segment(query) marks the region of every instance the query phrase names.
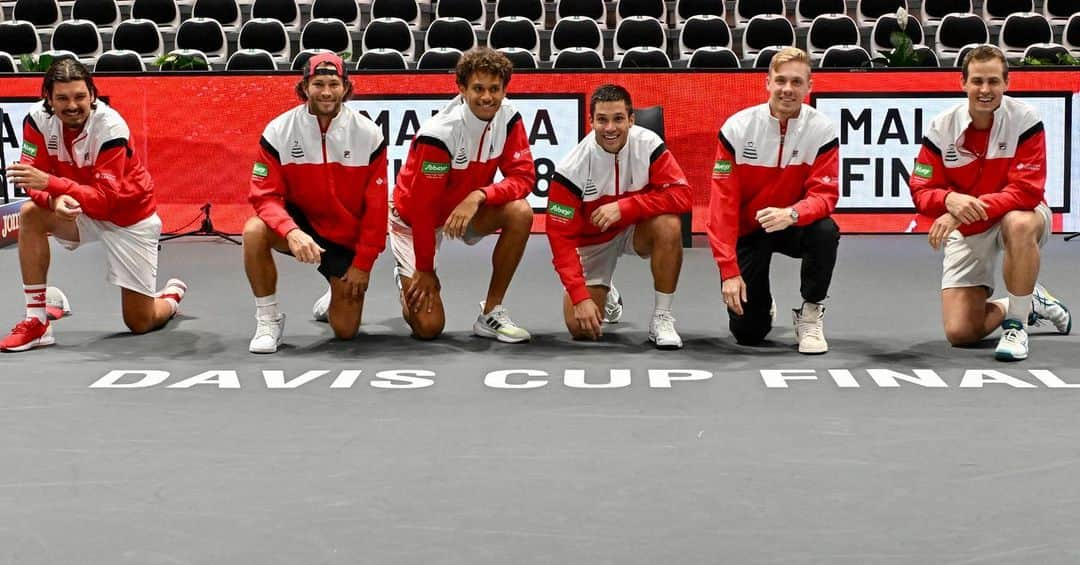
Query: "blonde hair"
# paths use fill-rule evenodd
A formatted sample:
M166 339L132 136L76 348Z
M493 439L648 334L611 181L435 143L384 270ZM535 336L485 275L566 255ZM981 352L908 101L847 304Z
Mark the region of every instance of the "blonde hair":
M800 62L805 64L808 69L808 75L811 66L810 59L807 53L801 49L791 46L783 47L783 48L772 57L769 67L769 74L776 72L778 68L784 64L791 62Z

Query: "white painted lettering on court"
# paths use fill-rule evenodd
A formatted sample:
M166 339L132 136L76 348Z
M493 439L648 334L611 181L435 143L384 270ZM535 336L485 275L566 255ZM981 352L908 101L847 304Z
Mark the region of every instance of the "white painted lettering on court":
M926 369L913 369L914 376L887 369L868 369L867 372L877 385L882 388L895 388L900 386L899 382L900 380L929 388L947 388L948 386L934 370Z
M859 388L860 386L858 382L853 375L850 370L844 369L830 369L828 372L836 384L840 388Z
M351 388L362 374L362 370L342 370L331 385L331 389Z
M286 380L285 371L275 370L262 370L264 380L268 389L295 389L330 372L326 370L309 370L292 379Z
M547 377L548 373L540 370L524 369L511 369L509 370L500 370L491 372L486 375L484 381L486 387L500 389L530 389L542 387L547 385L548 380L533 379L529 377ZM515 381L525 378L524 382L510 383L510 377L515 377Z
M600 389L621 388L630 386L631 382L631 371L627 369L613 369L608 371L609 375L607 382L599 383L590 383L586 382L586 371L581 369L569 369L564 372L564 385L570 388L595 389Z
M1004 384L1016 388L1038 388L1034 384L1012 377L1002 372L995 370L966 370L960 384L960 388L982 388L984 384Z
M672 381L702 381L711 379L713 375L710 371L691 369L651 369L648 371L649 377L650 388L672 388Z
M155 370L113 370L108 373L93 383L89 388L120 388L124 389L135 388L144 388L156 386L166 381L170 375L169 371ZM139 376L138 380L131 382L119 382L127 377L133 377Z
M170 385L166 388L177 388L179 389L190 388L197 385L214 385L221 389L240 389L241 387L237 371L231 370L210 370L198 374L192 377Z
M1029 370L1029 373L1042 382L1049 388L1080 388L1080 383L1067 383L1051 371L1037 369L1035 370Z
M760 374L767 388L788 388L787 381L806 380L817 380L816 371L812 369L788 369L784 370L761 370Z
M430 378L437 376L433 371L425 370L388 370L376 372L376 380L371 381L370 386L374 388L387 389L410 389L425 388L433 385L435 381Z

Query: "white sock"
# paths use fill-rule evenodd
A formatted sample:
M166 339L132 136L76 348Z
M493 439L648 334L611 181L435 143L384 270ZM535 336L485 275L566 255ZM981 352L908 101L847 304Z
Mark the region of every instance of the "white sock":
M23 285L25 302L26 302L26 319L36 318L43 323L47 322L46 303L45 297L46 287L45 283L33 285Z
M654 308L655 312L663 312L670 313L671 311L674 297L674 293L663 293L655 290L654 295Z
M280 318L280 314L277 301L276 294L272 294L264 297L255 297L257 310L256 315L257 319L272 320L276 320Z
M1008 303L1005 318L1021 322L1022 324L1026 324L1033 307L1032 298L1031 294L1020 296L1014 295L1010 293L1008 299Z

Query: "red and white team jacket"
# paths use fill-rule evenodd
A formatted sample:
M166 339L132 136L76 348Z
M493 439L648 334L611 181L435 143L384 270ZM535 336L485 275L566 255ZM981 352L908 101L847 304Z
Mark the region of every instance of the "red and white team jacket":
M51 175L45 190L28 190L30 198L39 206L49 209L49 198L67 194L74 198L88 217L122 226L132 225L154 214L156 210L152 179L129 144L130 134L127 124L119 114L98 99L82 130L77 132L64 127L62 121L45 110L44 102L34 103L24 121L21 161Z
M486 196L485 206L498 206L525 197L535 185L535 168L521 116L508 101L504 100L491 122L478 119L459 95L438 113L422 125L410 146L406 162L398 174L393 198L396 211L413 230L416 270L429 272L434 270L435 230L444 224L451 211L473 190L482 190ZM504 175L503 180L493 183L497 168Z
M986 147L970 147L966 139L972 121L966 100L932 120L916 162L909 184L915 207L923 221L932 221L947 212L945 202L947 194L953 191L978 197L987 204L988 220L960 225L957 229L964 235L980 233L993 226L1006 213L1013 210L1032 210L1044 200L1046 173L1045 135L1043 125L1034 108L1011 97L1003 96L1001 104L995 112Z
M839 146L835 126L826 116L810 106L803 104L798 117L788 120L786 131L782 132L779 120L772 116L767 103L745 109L731 116L721 127L711 183L710 218L707 226L710 243L723 280L741 275L735 250L738 238L762 228L755 218L756 212L767 207L793 207L799 214L798 226L805 226L832 214L839 198L838 163Z
M355 249L354 266L363 271L370 271L376 258L385 248L388 215L386 142L379 128L369 119L344 105L324 133L321 129L317 118L302 104L282 114L270 122L262 134L260 149L251 178L249 199L259 217L272 229L283 237L298 226L286 210L286 202L299 208L313 228L322 236L340 245Z
M627 227L663 214L681 214L691 210L691 191L683 172L662 140L654 132L639 126L631 126L627 141L618 154L609 153L598 144L594 134L589 134L559 163L549 187L546 230L552 250L554 266L573 303L577 304L589 298L578 251L579 247L593 245L609 241ZM621 220L604 232L590 222L590 216L600 206L612 202L618 202Z

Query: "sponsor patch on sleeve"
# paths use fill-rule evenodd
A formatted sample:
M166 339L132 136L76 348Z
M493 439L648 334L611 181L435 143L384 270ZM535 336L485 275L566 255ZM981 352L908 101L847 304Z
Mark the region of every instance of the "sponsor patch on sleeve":
M37 156L38 149L37 145L30 142L24 140L22 144L21 151L23 154L33 158Z
M264 178L268 176L269 170L267 165L259 162L255 162L252 173L254 177Z
M913 173L913 175L923 178L928 179L932 177L933 171L933 166L923 163L916 163Z
M722 175L729 175L732 171L732 162L728 160L717 160L714 165L713 172L713 177L718 177Z
M435 162L429 161L423 161L421 167L421 173L426 176L436 178L446 175L450 170L450 163Z
M548 209L548 213L551 218L557 221L568 222L574 218L575 214L574 208L554 202L549 202Z

